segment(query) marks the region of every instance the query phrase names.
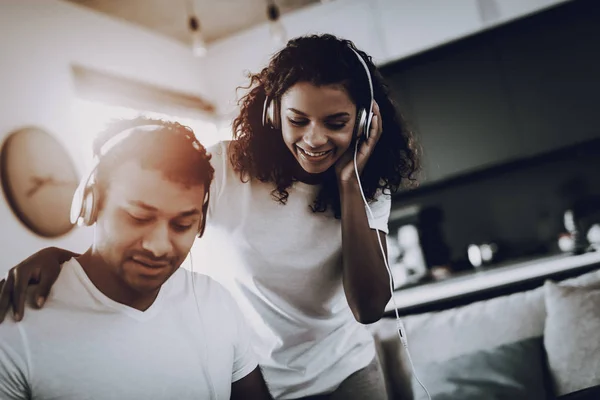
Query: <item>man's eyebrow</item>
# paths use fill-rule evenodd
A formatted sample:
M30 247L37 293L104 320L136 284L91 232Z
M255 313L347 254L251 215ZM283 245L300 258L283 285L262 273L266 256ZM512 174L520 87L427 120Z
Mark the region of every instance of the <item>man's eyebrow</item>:
M152 212L158 211L158 209L141 201L130 201L129 204L143 209L149 211L154 211ZM194 216L200 214L200 210L196 208L194 208L189 210L185 211L182 212L177 215L178 219L180 217L185 217Z
M129 201L128 203L131 205L144 209L150 211L157 211L157 209L156 208L141 201Z

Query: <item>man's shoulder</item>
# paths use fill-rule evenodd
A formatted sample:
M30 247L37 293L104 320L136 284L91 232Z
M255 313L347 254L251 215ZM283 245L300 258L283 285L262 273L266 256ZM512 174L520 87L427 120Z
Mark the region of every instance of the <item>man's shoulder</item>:
M6 342L10 342L18 339L20 335L18 325L21 322L15 322L13 314L9 309L2 323L0 323L0 351ZM26 315L29 310L26 310L25 316Z
M28 285L26 293L25 310L23 321L28 323L23 325L25 326L49 323L49 319L62 318L67 318L68 313L74 309L83 309L95 303L94 299L89 290L92 285L79 263L73 258L62 264L59 274L52 286L44 302L42 307L37 306L38 286L37 284Z
M22 390L26 385L27 377L30 370L30 364L31 356L30 352L23 329L27 316L27 314L22 322L15 322L11 314L6 316L5 320L0 325L0 398L22 398L18 395L24 392Z
M38 284L28 286L25 296L25 308L22 320L15 323L13 312L9 311L4 320L0 325L0 337L3 339L10 337L14 340L20 335L30 331L36 331L43 327L56 321L57 318L67 318L66 312L75 307L81 305L81 296L78 297L76 291L72 289L71 285L65 283L62 277L65 273L61 272L59 277L53 286L49 295L44 302L42 307L37 306Z
M20 322L15 322L13 312L10 308L6 315L4 321L0 325L0 337L8 330L17 330L19 323L24 322L23 326L27 325L27 322L31 322L31 320L35 318L34 316L40 309L36 304L36 298L38 286L37 284L28 286L25 295L25 311L23 320Z
M34 326L38 318L36 314L39 310L34 304L35 287L30 287L27 293L24 317L19 322L15 321L12 310L8 311L2 323L0 323L0 353L11 352L22 352L18 349L23 350L24 340L23 333L33 324Z

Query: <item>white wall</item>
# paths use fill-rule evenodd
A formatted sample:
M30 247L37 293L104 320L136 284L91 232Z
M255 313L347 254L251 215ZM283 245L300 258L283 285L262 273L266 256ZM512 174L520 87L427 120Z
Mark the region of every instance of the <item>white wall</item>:
M37 125L51 132L66 146L78 167L83 165L81 132L74 131L75 119L71 109L75 95L70 74L70 64L76 63L169 88L202 96L209 99L202 61L194 58L186 47L137 27L69 3L55 0L3 0L0 4L0 28L0 142L12 130L24 125ZM20 260L40 248L52 245L62 246L77 251L86 250L92 235L89 230L76 229L56 241L37 237L23 226L11 211L4 196L0 194L0 275Z

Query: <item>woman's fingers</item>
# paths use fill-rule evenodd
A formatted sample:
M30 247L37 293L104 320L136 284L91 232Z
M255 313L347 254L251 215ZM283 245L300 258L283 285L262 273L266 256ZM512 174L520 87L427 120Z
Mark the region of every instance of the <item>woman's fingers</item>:
M377 102L374 102L374 112L378 117L378 133L381 134L383 129L383 124L381 116L381 112L379 106Z
M54 270L50 269L45 269L41 275L39 284L35 291L34 300L37 307L41 308L44 304L49 294L52 287L56 281L59 275L59 270L55 272Z
M361 147L360 152L367 158L370 156L374 149L374 148L380 137L382 132L382 125L380 111L378 104L374 101L373 110L373 115L369 129L369 135L368 139L364 141Z
M10 270L6 279L0 286L0 324L4 319L12 305L15 320L18 321L22 319L24 314L26 301L31 298L28 294L30 285L39 284L34 290L33 302L39 307L43 305L50 292L52 286L56 281L60 273L61 268L61 264L74 257L80 256L79 254L58 248L50 247L41 250L24 260L15 267Z
M11 271L14 279L14 284L12 292L12 306L15 320L19 322L22 318L24 313L25 302L27 297L27 288L30 280L31 274L29 271L25 272L14 267Z
M373 138L376 143L382 132L382 121L379 107L377 103L378 102L374 102L373 107L373 116L371 122L369 130L369 142Z

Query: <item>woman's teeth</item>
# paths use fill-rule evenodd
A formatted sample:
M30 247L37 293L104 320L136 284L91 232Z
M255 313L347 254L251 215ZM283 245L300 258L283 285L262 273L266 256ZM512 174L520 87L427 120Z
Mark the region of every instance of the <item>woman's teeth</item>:
M331 151L331 150L324 151L320 152L311 152L300 147L298 148L305 154L311 157L319 157L324 155Z

